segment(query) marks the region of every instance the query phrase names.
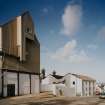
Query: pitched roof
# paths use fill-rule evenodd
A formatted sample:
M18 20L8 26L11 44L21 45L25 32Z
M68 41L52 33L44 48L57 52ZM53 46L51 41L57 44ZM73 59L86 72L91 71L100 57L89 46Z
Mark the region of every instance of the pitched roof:
M56 78L57 79L61 79L65 76L57 75L50 75Z
M73 74L71 74L77 77L78 78L83 79L81 80L92 81L97 81L91 77L83 75Z

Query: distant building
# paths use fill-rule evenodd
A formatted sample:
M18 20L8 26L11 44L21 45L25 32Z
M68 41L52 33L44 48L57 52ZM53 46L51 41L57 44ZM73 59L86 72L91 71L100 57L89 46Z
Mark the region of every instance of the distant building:
M0 26L0 95L4 97L8 96L12 96L28 94L35 94L39 93L39 89L40 81L39 83L40 65L40 44L36 36L36 33L34 29L34 23L31 16L29 12L26 12L21 15Z
M61 92L63 94L61 95L70 96L93 96L95 91L95 84L96 80L92 78L87 76L74 74L69 73L63 76L57 75L49 75L44 79L42 81L42 85L41 83L42 89L42 91L52 91L54 95L60 95Z
M83 75L72 74L75 76L76 76L76 82L77 80L76 84L77 82L77 88L76 86L77 90L76 88L77 92L77 95L87 96L91 96L94 95L95 91L96 80L90 77Z

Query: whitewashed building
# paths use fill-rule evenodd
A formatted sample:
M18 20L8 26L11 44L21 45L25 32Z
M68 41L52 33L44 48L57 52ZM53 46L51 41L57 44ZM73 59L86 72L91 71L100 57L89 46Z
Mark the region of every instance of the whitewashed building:
M43 91L52 91L54 95L61 95L59 94L66 96L90 96L94 95L95 87L95 81L94 79L87 76L74 74L69 73L63 76L55 75L48 75L46 78L42 80L41 89Z
M40 71L40 44L36 36L36 33L34 29L34 24L31 16L29 12L26 12L21 15L16 17L4 24L0 26L0 96L4 97L11 96L15 96L29 94L38 94L40 91L40 77L39 79Z
M71 74L74 75L76 78L76 95L85 96L93 96L95 92L95 90L96 80L88 76L83 75Z

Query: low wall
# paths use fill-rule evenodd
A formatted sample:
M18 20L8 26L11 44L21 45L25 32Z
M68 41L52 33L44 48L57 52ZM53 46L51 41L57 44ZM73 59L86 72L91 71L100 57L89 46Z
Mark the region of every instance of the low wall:
M75 88L68 88L63 84L44 84L46 85L41 85L41 92L45 92L48 91L53 93L53 95L60 96L65 96L69 97L72 96L76 96Z

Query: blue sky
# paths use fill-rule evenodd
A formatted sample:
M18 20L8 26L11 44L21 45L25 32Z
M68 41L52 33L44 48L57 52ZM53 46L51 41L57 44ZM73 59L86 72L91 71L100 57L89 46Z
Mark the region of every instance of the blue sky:
M0 0L0 22L1 24L9 20L14 17L19 15L23 12L28 10L31 14L35 23L35 29L39 40L41 45L41 69L45 68L47 73L51 73L54 70L56 70L58 74L73 73L78 73L82 74L89 75L95 78L99 81L105 81L104 75L105 73L105 0L10 0Z

